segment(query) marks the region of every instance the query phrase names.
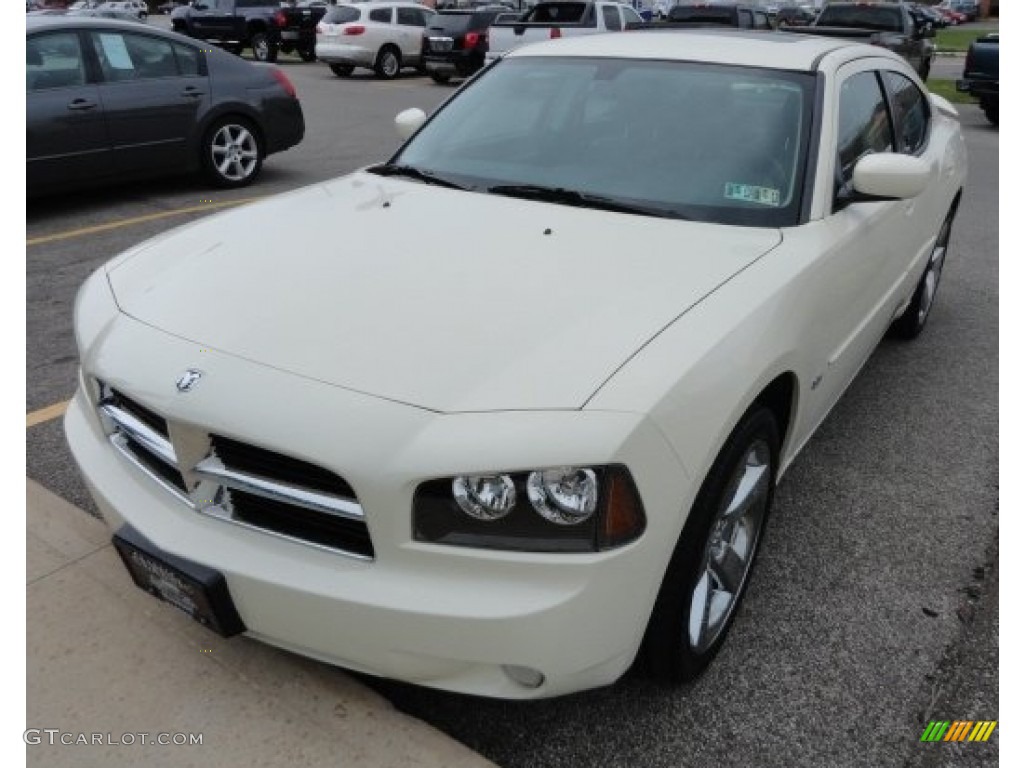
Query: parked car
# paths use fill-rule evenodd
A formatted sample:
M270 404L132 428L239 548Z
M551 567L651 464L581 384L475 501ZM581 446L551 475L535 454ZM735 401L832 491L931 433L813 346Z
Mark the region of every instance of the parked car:
M393 79L406 67L422 68L423 33L435 12L418 4L410 2L369 2L356 5L340 5L329 9L316 29L316 57L327 63L334 74L340 77L348 77L358 67L373 69L380 78Z
M847 38L887 48L899 54L909 61L923 80L927 80L935 53L935 32L930 24L922 24L912 15L908 6L902 2L884 3L849 2L834 2L826 4L813 23L807 27L790 29L791 32L803 32L816 35Z
M483 67L488 47L488 29L504 10L496 9L440 11L431 17L423 37L423 60L426 70L435 82L442 84L447 82L453 77L468 77Z
M305 61L314 61L315 25L325 9L281 7L278 0L194 0L192 4L174 9L171 14L172 28L177 32L213 43L232 53L240 54L247 48L251 49L254 58L261 62L275 62L280 51L296 50Z
M776 26L787 26L791 27L798 26L807 26L813 23L817 16L815 11L804 7L796 6L787 6L785 7L780 7L775 15Z
M517 21L511 22L495 23L490 30L488 58L497 58L522 45L552 38L571 37L621 31L631 27L641 27L645 22L631 6L617 2L597 2L578 0L550 0L536 4Z
M144 21L148 16L148 6L141 0L110 0L110 1L99 4L98 9L103 10L119 11L137 18Z
M178 35L135 23L95 18L54 16L27 19L27 192L34 195L135 178L201 171L217 186L234 187L250 184L258 175L265 157L298 144L304 133L303 115L294 88L281 69L257 66Z
M957 91L965 92L978 99L979 103L987 118L993 125L998 125L999 113L999 33L987 33L971 43L965 61L963 78L956 82Z
M685 2L674 6L668 11L667 22L663 25L654 25L650 29L660 29L676 27L688 28L705 27L730 27L748 29L769 30L773 28L770 22L767 12L759 7L733 3L707 3Z
M238 633L363 672L476 695L534 699L609 684L639 660L670 681L698 676L721 647L748 584L777 484L887 331L911 339L924 330L934 303L966 174L966 148L954 107L923 90L907 61L884 49L836 39L695 31L581 37L518 48L478 75L431 116L408 109L396 119L406 143L384 164L192 223L116 257L86 281L74 314L82 373L64 422L72 452L136 584L225 635ZM424 234L425 220L458 210L465 248Z

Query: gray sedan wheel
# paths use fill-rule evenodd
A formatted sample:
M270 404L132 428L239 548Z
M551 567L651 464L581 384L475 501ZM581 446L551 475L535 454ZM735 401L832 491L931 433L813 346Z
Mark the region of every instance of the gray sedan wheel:
M247 120L240 117L229 117L220 120L209 129L203 143L203 166L212 182L221 187L242 187L252 182L260 172L263 159L263 150L256 128Z

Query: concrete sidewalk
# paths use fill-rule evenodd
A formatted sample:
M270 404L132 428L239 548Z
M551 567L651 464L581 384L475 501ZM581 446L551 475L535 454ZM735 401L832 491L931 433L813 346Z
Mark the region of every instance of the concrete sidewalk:
M201 766L424 766L482 768L493 764L431 727L394 709L391 704L341 671L240 637L226 641L136 588L110 544L106 526L29 479L27 491L27 728L60 730L56 736L40 733L41 744L27 746L28 766ZM202 734L202 745L141 744L143 732L148 743L161 734Z

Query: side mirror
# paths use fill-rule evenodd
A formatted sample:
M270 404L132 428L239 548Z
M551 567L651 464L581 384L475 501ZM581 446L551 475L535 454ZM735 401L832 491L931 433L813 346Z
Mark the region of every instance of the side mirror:
M418 108L410 108L399 113L395 118L396 131L402 140L406 140L410 137L422 126L426 119L426 115L424 111Z
M917 157L889 152L867 154L857 162L853 170L852 185L858 199L864 200L879 199L909 199L917 196L926 189L932 177L932 169L927 162Z

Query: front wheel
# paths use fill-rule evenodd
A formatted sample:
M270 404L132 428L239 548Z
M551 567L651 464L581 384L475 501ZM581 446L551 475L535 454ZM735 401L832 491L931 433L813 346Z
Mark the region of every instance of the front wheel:
M263 32L258 32L253 35L250 43L252 48L254 58L260 62L272 63L276 61L278 53L278 46L276 42L271 40L269 36Z
M385 46L378 54L374 69L377 75L384 79L393 79L397 77L401 69L401 56L398 50L391 46Z
M263 158L263 149L255 126L245 118L233 117L223 118L212 125L205 135L202 147L202 164L209 179L218 186L226 188L234 188L248 185L257 177L261 169Z
M350 77L354 70L354 66L345 64L331 64L330 67L331 71L338 77Z
M706 668L722 646L746 589L772 499L778 460L779 436L776 420L769 410L756 404L744 415L727 440L702 485L668 567L648 627L644 645L648 666L657 677L676 682L692 680Z
M903 315L893 322L890 332L894 337L911 340L920 335L926 324L933 305L942 272L950 238L954 213L950 212L941 227L924 272L909 304Z

